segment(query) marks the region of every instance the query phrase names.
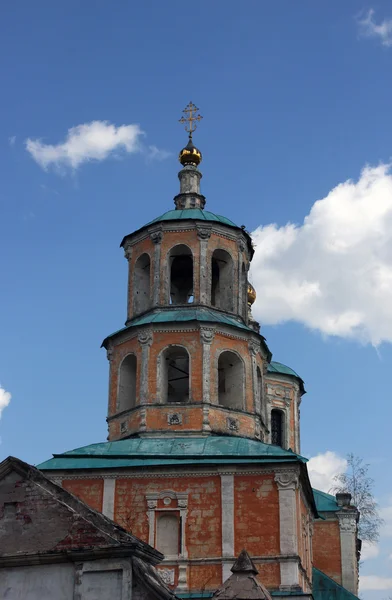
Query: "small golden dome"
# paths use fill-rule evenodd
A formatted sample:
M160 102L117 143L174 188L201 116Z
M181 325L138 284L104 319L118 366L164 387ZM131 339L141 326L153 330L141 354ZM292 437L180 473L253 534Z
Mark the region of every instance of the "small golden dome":
M187 146L182 149L179 154L179 160L182 165L185 166L189 164L195 166L199 165L202 160L202 155L200 151L193 144L192 138L190 138Z
M247 297L248 305L253 305L256 299L256 291L254 287L249 283L248 284Z

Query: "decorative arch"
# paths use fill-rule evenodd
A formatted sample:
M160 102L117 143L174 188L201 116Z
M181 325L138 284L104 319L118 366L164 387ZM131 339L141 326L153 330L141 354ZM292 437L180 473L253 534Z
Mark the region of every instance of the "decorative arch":
M134 408L136 404L136 393L137 371L137 357L133 354L128 354L121 362L119 370L119 379L117 403L118 411L125 411Z
M211 262L211 305L233 313L233 260L230 254L226 250L220 249L215 249L212 255Z
M218 397L219 405L229 408L243 410L245 402L245 378L244 365L243 361L237 353L227 350L225 350L220 353L218 360Z
M194 265L193 254L191 250L187 245L180 244L173 247L169 250L167 260L169 287L169 294L168 302L174 305L192 303L194 300Z
M181 403L188 402L190 397L190 358L189 353L185 347L180 345L172 345L165 348L160 354L159 361L160 371L158 375L158 383L160 390L161 401L164 403Z
M151 263L149 254L145 253L138 257L135 263L133 277L133 310L134 314L138 314L149 309L151 305L150 274L151 270Z

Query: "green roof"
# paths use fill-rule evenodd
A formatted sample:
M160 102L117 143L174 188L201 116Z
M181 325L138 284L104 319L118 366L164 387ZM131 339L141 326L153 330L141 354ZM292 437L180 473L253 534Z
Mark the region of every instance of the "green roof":
M148 226L162 221L183 220L202 220L206 221L217 222L234 227L239 227L234 222L223 216L198 208L191 208L193 209L176 210L176 209L168 211L162 215L149 222L144 226Z
M348 590L337 583L331 578L321 571L313 567L312 582L312 592L314 600L358 600L358 598Z
M243 463L278 462L300 462L305 463L306 459L289 450L276 446L245 438L226 436L210 436L206 437L130 438L113 442L106 442L94 444L59 454L54 454L52 458L37 466L40 470L110 468L189 464Z
M316 489L313 489L313 493L318 513L319 512L335 512L339 510L339 507L334 496Z
M270 361L272 362L268 365L268 372L284 374L294 376L297 378L302 380L301 378L294 370L287 366L279 362L274 361Z
M102 344L104 347L106 340L132 327L145 325L153 323L164 323L196 321L216 323L233 326L254 333L254 330L243 323L242 318L215 310L203 307L194 307L190 306L156 309L152 310L142 315L131 320L127 326L107 336Z

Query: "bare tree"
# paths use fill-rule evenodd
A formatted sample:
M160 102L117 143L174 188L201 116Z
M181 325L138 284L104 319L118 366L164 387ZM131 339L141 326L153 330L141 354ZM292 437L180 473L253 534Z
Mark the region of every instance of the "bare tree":
M359 529L358 535L361 540L376 544L379 538L379 531L383 521L379 513L378 505L375 500L373 491L374 485L374 480L368 475L369 465L364 463L362 458L360 458L351 453L347 455L348 468L346 472L335 476L335 484L332 489L332 493L350 493L352 497L352 504L357 507L360 512Z

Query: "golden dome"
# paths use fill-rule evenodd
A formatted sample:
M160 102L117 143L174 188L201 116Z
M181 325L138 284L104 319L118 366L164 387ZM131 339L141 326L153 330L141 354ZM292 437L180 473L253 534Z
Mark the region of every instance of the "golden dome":
M248 305L253 305L256 299L256 291L254 287L249 283L248 284L247 297Z
M179 160L182 165L185 166L189 164L195 166L199 165L202 160L202 155L200 151L193 144L192 138L190 138L187 146L182 149L179 154Z

